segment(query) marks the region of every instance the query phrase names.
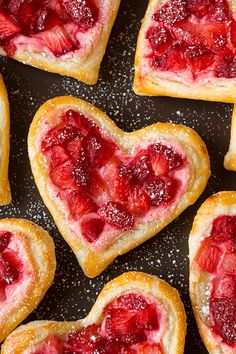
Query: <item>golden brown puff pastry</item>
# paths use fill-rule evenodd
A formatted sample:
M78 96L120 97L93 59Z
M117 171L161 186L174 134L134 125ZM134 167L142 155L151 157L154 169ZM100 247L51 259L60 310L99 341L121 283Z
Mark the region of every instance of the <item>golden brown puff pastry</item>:
M190 295L195 316L201 336L209 352L213 354L220 354L227 353L232 354L236 352L236 247L236 192L226 191L228 192L220 192L208 198L201 206L195 218L189 239L190 261Z
M132 353L179 354L184 353L184 348L186 329L186 317L183 305L177 291L165 282L154 276L136 272L131 272L123 274L106 285L101 292L88 316L81 320L74 322L55 322L39 321L30 323L15 330L6 340L2 347L2 354L25 354L53 352L60 354L66 349L72 352L79 348L84 350L88 348L94 352L99 348L110 352L119 353L122 349L133 350Z
M1 42L0 51L0 55L7 55L23 63L51 72L73 77L87 84L95 84L97 81L101 62L104 55L109 37L111 31L119 8L120 0L88 0L80 1L60 0L39 2L35 0L31 0L31 5L24 1L15 3L11 2L0 4L0 21L2 24L0 31Z
M6 90L1 74L0 77L0 149L1 153L0 162L0 205L5 205L11 203L11 196L10 187L8 179L8 172L9 156L10 134L10 119L9 104Z
M136 247L156 234L179 215L182 211L195 202L206 186L210 173L209 159L206 146L194 130L180 125L165 123L159 123L131 133L127 133L119 129L102 111L81 99L70 97L59 97L48 101L40 107L33 120L28 137L28 148L31 165L36 184L62 235L71 247L86 275L93 278L101 273L117 256L123 254Z
M26 220L20 219L1 219L0 222L0 342L4 340L8 334L30 314L37 306L43 297L53 281L56 265L54 246L53 240L44 229Z
M236 63L235 58L236 38L233 19L235 8L235 1L212 1L204 2L165 0L149 0L148 6L138 38L135 61L135 70L134 91L139 95L180 97L203 100L229 102L234 102L236 98Z

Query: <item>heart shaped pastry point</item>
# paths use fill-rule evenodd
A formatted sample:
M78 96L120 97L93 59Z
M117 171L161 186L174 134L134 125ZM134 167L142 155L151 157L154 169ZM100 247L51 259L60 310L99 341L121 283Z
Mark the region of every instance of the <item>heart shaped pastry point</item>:
M8 173L9 155L10 133L10 118L9 105L7 93L3 80L0 74L0 149L1 153L0 162L0 205L8 205L11 201L11 196L10 187L8 179Z
M46 102L36 113L29 131L28 143L29 155L34 178L44 202L50 211L62 235L71 247L84 271L87 276L94 277L100 273L118 256L137 246L157 233L175 218L188 206L194 203L205 187L210 174L208 154L205 145L197 134L192 129L175 124L159 123L132 133L126 133L119 129L103 112L86 102L74 97L59 97Z
M123 274L106 285L99 295L91 311L87 317L76 322L55 322L39 321L30 323L15 330L6 340L2 347L2 354L40 354L53 353L57 354L88 353L100 352L104 353L157 354L169 353L182 354L184 350L184 346L186 330L186 318L184 307L176 290L162 280L154 276L136 272L130 272Z
M100 65L105 52L110 33L118 11L120 0L55 0L51 1L25 0L2 0L0 3L0 54L8 56L26 64L48 71L65 75L71 76L88 84L94 84L97 82Z
M21 219L1 219L0 222L0 342L4 340L8 334L30 314L34 310L41 300L50 286L54 278L56 264L53 240L45 230L29 221Z
M201 336L210 354L211 353L235 353L236 349L236 192L220 192L207 199L199 209L194 221L189 240L190 258L190 294L194 313Z
M235 55L236 45L236 37L235 6L234 1L220 0L209 0L205 1L197 0L150 0L148 6L138 39L135 61L135 74L134 89L137 94L155 96L167 96L228 102L235 102L236 96L236 59Z

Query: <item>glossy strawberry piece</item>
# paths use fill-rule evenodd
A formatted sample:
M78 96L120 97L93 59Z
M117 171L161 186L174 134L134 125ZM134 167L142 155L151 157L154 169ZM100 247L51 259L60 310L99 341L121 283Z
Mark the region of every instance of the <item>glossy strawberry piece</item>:
M77 137L79 134L75 126L69 123L70 124L64 125L66 124L62 124L62 127L56 128L48 132L47 136L45 138L42 142L41 147L43 151L56 145L59 145L65 143L65 142Z
M200 18L201 18L207 14L209 10L209 6L214 3L214 0L188 0L187 3L188 8L191 13Z
M59 337L55 336L56 335L51 335L48 339L46 344L42 346L43 347L33 352L32 354L62 354L62 342Z
M213 292L212 296L214 299L223 298L232 298L230 299L236 298L236 280L235 276L231 275L222 275L218 278L214 279L213 284Z
M211 244L207 238L203 243L203 244L197 255L196 260L196 261L202 270L203 269L208 272L213 274L216 270L216 269L219 264L222 253L219 247L211 245Z
M205 46L199 45L192 45L186 48L185 55L188 65L192 68L194 73L197 73L203 70L204 70L213 64L214 60L214 53L206 48Z
M77 186L76 182L73 178L73 172L74 168L72 164L68 161L66 161L66 162L56 167L50 171L50 177L53 184L59 188L63 190L69 190L69 191L73 190L77 190Z
M151 202L149 197L147 193L138 186L135 186L130 190L128 198L129 201L128 206L127 206L130 212L136 215L140 215L145 213L149 210L151 206Z
M226 343L230 345L236 343L236 298L232 299L212 299L210 302L210 309L212 317L213 325L214 330L221 336Z
M3 251L8 245L10 241L10 233L8 232L1 232L0 235L0 252L4 252Z
M65 150L62 146L53 146L50 150L50 167L53 169L65 163L69 160L69 157Z
M134 217L125 210L122 205L116 202L108 202L100 208L98 209L98 213L103 220L109 224L118 228L118 229L125 230L130 230L133 228L134 224Z
M214 241L221 243L230 240L234 244L236 244L236 216L223 215L218 217L213 221L211 232Z
M178 168L183 165L183 159L181 155L179 154L173 149L163 144L159 143L150 146L149 149L151 156L152 161L157 165L159 160L160 159L165 158L168 164L168 170L172 170ZM163 161L160 161L161 166L163 165ZM166 169L165 173L168 172Z
M45 44L53 54L57 57L59 57L77 48L79 48L79 43L75 46L72 40L67 32L63 26L57 25L51 29L44 32L43 33L43 37Z
M3 41L7 40L12 37L16 34L20 32L20 28L9 18L8 17L4 12L0 11L0 42Z
M79 25L81 30L86 31L93 27L96 22L98 18L98 9L96 5L95 4L94 0L61 0L66 10L72 21L78 25Z
M149 41L151 46L154 50L155 51L159 53L163 53L171 44L173 39L171 34L169 30L166 27L162 26L154 26L149 29L146 35L146 37Z
M185 19L189 16L190 13L187 6L187 1L185 0L170 0L158 10L156 12L153 17L156 21L162 22L168 25L172 25L181 21Z
M90 134L87 138L84 143L85 147L85 152L90 164L96 167L101 167L113 156L115 148L114 146L115 145L110 143L104 139L102 137L98 132L94 131L92 132L95 134L90 133Z
M86 220L81 223L81 231L83 236L88 242L92 243L96 241L99 237L103 230L104 226L104 222L101 220L97 218L91 218Z
M222 268L224 272L229 273L236 274L236 253L232 253L226 252L223 257L222 264Z
M229 16L229 6L227 2L227 0L217 0L210 6L209 11L209 18L214 21L219 21L219 22L227 20L227 19Z
M174 198L176 194L178 188L178 184L176 180L171 177L167 176L160 176L148 181L144 184L143 191L145 191L149 197L152 206L159 206L159 205L171 202Z
M93 201L88 195L83 192L73 192L68 195L68 202L69 206L72 216L75 220L77 220L84 215L89 213L92 212L96 212L98 207L96 205Z
M140 155L135 158L129 166L132 172L133 179L138 183L143 182L153 175L153 171L151 163L149 154L147 154L144 152L142 153L141 151Z

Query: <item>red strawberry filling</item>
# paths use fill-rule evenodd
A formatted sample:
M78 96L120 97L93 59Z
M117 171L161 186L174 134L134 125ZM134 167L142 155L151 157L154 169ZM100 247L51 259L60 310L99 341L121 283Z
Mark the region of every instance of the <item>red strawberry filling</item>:
M106 247L116 236L125 231L135 229L139 223L157 216L161 211L171 207L178 197L183 194L188 182L188 164L183 152L165 142L153 142L148 144L143 148L139 148L131 155L126 154L95 123L78 112L70 110L60 113L60 122L53 128L44 133L41 142L41 152L45 156L48 169L51 188L56 191L56 197L66 205L68 212L68 221L78 234L78 227L83 237L90 245L94 245L99 239L103 239L102 243L97 250Z
M236 216L222 215L214 219L210 233L210 235L204 241L195 259L199 267L212 275L210 282L209 313L210 317L212 330L217 334L221 336L222 340L227 344L236 348Z
M13 284L18 280L19 276L20 268L20 264L15 253L10 249L8 247L12 234L9 232L2 232L1 230L0 235L0 302L6 299L6 288L10 287Z
M27 43L39 50L52 53L55 57L59 57L67 53L80 49L81 45L78 37L78 33L83 33L88 31L94 27L99 19L99 10L96 0L45 0L41 1L37 0L2 0L0 3L0 44L9 56L14 55L15 51Z
M193 79L202 78L202 72L211 76L221 78L236 78L236 23L230 10L228 0L168 0L160 7L155 12L152 17L152 22L146 33L146 38L148 42L149 53L147 55L149 62L152 67L160 72L173 71L171 72L180 73L184 71L189 71Z
M163 309L157 302L149 298L133 293L129 293L119 297L105 308L102 315L103 319L100 324L92 324L78 331L74 331L69 333L62 339L52 334L41 346L32 353L37 354L70 354L79 353L83 354L102 353L111 354L115 353L140 354L162 354L162 344L153 339L157 337L162 338L163 334L161 327L163 319L161 313Z

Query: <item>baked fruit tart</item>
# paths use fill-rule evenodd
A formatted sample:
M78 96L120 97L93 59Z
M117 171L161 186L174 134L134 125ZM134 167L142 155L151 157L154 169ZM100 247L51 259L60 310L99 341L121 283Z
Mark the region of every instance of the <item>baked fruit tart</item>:
M160 354L169 353L180 354L184 353L184 346L186 330L186 318L184 307L176 290L159 278L142 273L130 272L122 275L108 283L100 293L89 315L85 318L76 322L52 322L42 321L32 322L15 330L6 340L2 347L2 354L50 354L99 353Z
M50 286L54 278L56 264L53 240L45 230L29 221L21 219L1 219L0 222L0 342L2 342L10 332L28 316L37 306Z
M94 84L97 82L100 65L105 52L110 33L118 11L120 0L5 0L0 0L0 54L6 55L19 61L36 67L44 70L65 75L71 76L88 84Z
M213 354L232 354L236 352L236 192L220 192L207 199L200 208L195 218L189 240L190 256L190 294L194 312L201 336L209 352Z
M9 156L10 134L10 120L9 105L7 93L1 74L0 75L0 152L1 150L0 159L0 206L9 204L11 201L11 196L10 187L8 179L8 172Z
M236 98L236 32L235 5L234 1L222 0L150 0L138 39L135 62L135 76L134 89L137 94L146 95L170 96L215 101L234 102Z
M208 153L205 145L195 131L184 126L165 123L158 123L138 131L126 133L118 128L103 112L81 99L70 97L59 97L48 101L40 107L33 120L28 137L28 149L33 174L40 193L62 235L71 247L86 275L90 277L97 276L118 256L136 247L157 233L179 215L185 208L194 203L205 187L210 174Z

